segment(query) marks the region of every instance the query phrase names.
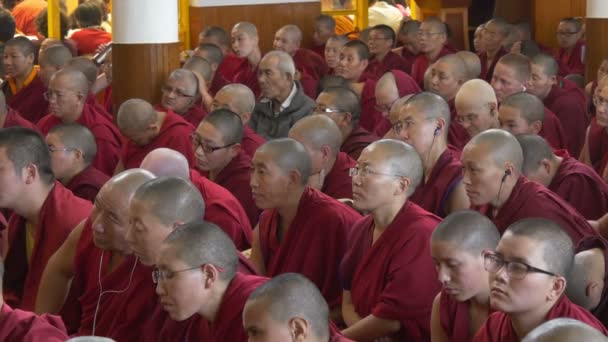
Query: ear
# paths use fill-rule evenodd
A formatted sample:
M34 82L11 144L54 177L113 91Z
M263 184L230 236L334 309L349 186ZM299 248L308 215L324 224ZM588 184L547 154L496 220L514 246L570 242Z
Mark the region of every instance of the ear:
M84 161L84 152L79 149L76 149L75 152L77 159L80 159Z
M348 126L352 126L352 113L348 112L347 112L343 114L343 120Z
M39 177L39 171L36 165L34 164L29 164L22 169L22 180L27 184L33 184L35 180Z
M214 265L210 264L206 264L202 266L201 265L201 270L205 276L204 284L204 288L207 289L211 288L215 283L219 281L219 277L220 273L219 271Z
M438 118L436 123L438 128L443 132L446 126L446 121L442 118Z
M295 317L290 319L288 323L291 337L293 341L305 341L309 334L308 329L309 331L309 325L306 320L299 317Z
M530 124L531 129L533 133L532 134L538 135L542 128L542 123L540 120L536 120Z
M561 276L556 276L558 277L554 277L552 286L551 290L548 295L548 299L551 300L557 300L564 292L566 288L567 284L567 282L565 278Z
M550 82L553 86L554 85L558 84L557 76L553 75L555 76L551 76L550 78Z
M363 69L366 69L369 63L369 60L367 59L363 60L361 62L363 65L364 66Z
M288 174L289 182L293 184L300 185L304 184L303 183L302 180L302 176L300 172L297 170L294 169L290 170Z
M323 145L320 150L324 161L328 160L332 154L333 154L332 149L329 145Z
M551 174L552 166L552 164L547 159L543 159L540 161L541 167L547 174Z
M515 175L515 168L513 164L508 162L506 163L505 164L505 171L509 171L509 175ZM515 177L513 178L517 179L517 177Z
M409 189L411 182L410 178L408 177L400 177L399 180L399 192L401 193L405 193Z
M252 114L251 112L241 113L241 117L243 124L247 124L250 121Z
M497 112L498 104L495 102L488 102L487 105L490 111L491 116L496 117L497 117Z
M230 154L233 159L240 151L241 151L242 147L241 143L237 143L229 147L230 151Z

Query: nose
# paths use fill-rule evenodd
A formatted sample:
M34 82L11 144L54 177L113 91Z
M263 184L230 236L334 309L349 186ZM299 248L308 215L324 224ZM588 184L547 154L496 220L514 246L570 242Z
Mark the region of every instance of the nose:
M103 233L104 231L105 230L103 225L99 216L97 216L92 223L92 230L98 233Z
M440 283L445 284L449 282L450 278L448 272L446 272L444 267L440 266L439 266L437 270L438 275L438 279Z
M471 185L471 182L469 174L466 170L464 170L462 171L463 179L463 184L466 185Z
M166 291L164 286L164 282L161 280L157 282L155 289L155 291L158 296L162 296L166 295Z
M258 182L257 178L253 173L250 178L250 186L252 189L257 188L258 184Z

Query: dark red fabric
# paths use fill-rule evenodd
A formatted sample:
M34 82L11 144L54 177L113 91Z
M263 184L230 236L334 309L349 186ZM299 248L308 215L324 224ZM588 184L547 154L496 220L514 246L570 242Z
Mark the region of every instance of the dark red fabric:
M545 106L545 113L544 118L541 129L538 135L542 137L550 144L553 149L566 149L567 145L564 131L563 126L560 121L554 113Z
M203 106L202 102L199 100L186 112L182 114L174 112L176 114L180 116L185 120L191 124L196 129L200 123L208 114L207 110ZM168 109L161 105L163 104L159 104L154 107L159 111L163 111L164 113Z
M384 120L382 113L376 110L375 88L377 82L373 80L369 79L364 82L364 84L360 98L361 103L361 107L360 126L369 131L374 132L376 127Z
M591 121L589 128L588 139L588 146L590 159L593 166L600 176L602 175L606 164L608 160L608 135L607 128L602 126L598 125L595 116Z
M455 105L455 100L453 99L448 102L450 110L450 125L448 131L448 143L457 149L461 151L470 139L469 133L466 130L457 120L457 111Z
M492 342L496 341L505 342L515 342L520 341L523 337L518 337L512 326L511 318L503 312L497 311L490 315L484 324L474 337L472 341L487 342ZM582 322L594 328L607 335L608 331L593 315L586 310L574 304L564 295L555 303L555 304L547 314L546 321L557 318L571 318Z
M555 151L555 154L563 158L562 162L548 187L552 191L568 202L583 216L589 220L596 220L608 212L608 186L596 172L593 168L581 162L570 156L566 150Z
M216 93L225 86L231 83L230 81L217 71L216 72L212 80L210 85L208 87L208 91L210 95L215 96Z
M228 81L232 79L237 72L242 66L242 64L248 63L246 59L238 57L232 53L227 53L224 57L216 72L216 75L220 75L223 80ZM219 87L216 91L220 89ZM215 76L214 79L215 82Z
M311 46L310 50L318 55L323 58L324 58L324 55L326 43L319 45L315 45Z
M601 296L600 303L591 312L594 316L600 320L605 327L608 326L608 261L608 241L600 236L595 236L593 237L587 237L581 240L576 248L577 253L587 250L598 248L603 252L605 269L604 282L604 287Z
M252 159L257 148L261 146L266 140L260 136L253 131L249 126L245 125L243 129L243 135L241 143L241 147L244 152Z
M404 47L401 52L401 56L405 61L406 62L405 66L406 70L405 71L409 74L413 73L412 72L412 68L416 58L420 55L418 54L414 54Z
M104 91L103 99L103 103L101 103L102 107L109 113L112 115L114 112L112 96L112 87L110 84Z
M502 47L497 51L491 63L488 59L487 53L485 52L478 54L481 64L481 71L480 78L485 80L489 83L491 82L494 70L499 59L507 53Z
M421 53L416 57L412 66L412 71L411 75L421 88L425 87L424 86L424 74L428 67L438 59L446 55L454 53L451 49L444 45L440 51L436 59L431 62L426 55Z
M308 49L303 48L299 48L292 57L297 70L304 71L317 81L319 80L327 74L329 69L322 56Z
M253 199L250 183L250 178L251 158L241 150L224 168L216 177L215 182L233 194L247 214L251 227L255 227L257 224L261 210L257 208Z
M513 189L511 194L507 200L501 207L494 218L491 214L493 210L491 205L486 206L479 211L486 214L494 223L501 234L512 224L524 218L544 218L552 221L560 225L570 236L575 244L585 236L596 236L597 232L592 228L584 217L575 210L571 205L554 193L538 183L527 180L525 177L521 176Z
M42 274L49 259L62 244L75 226L88 216L92 210L91 202L77 197L56 180L54 186L50 192L40 210L34 245L29 266L27 261L26 250L26 234L25 219L16 213L11 214L8 225L8 239L10 248L5 260L5 271L3 288L5 301L11 306L33 311Z
M407 74L411 71L411 65L408 65L407 61L399 55L391 51L380 61L375 58L371 58L367 67L364 72L367 76L369 78L376 80L383 76L386 72L390 72L392 70L399 70Z
M470 341L469 330L470 323L469 320L469 301L458 301L446 294L442 290L440 297L439 313L440 319L440 324L448 339L448 341Z
M556 60L558 61L559 67L559 76L566 76L570 74L574 74L585 75L585 65L583 61L583 56L585 47L585 43L582 39L576 43L571 52L568 52L566 49L560 48L555 56Z
M242 63L234 74L231 80L231 83L238 83L242 84L246 86L253 92L256 99L259 98L261 92L260 89L257 78L257 64L255 67L246 61L245 63Z
M113 175L120 157L121 141L121 135L117 127L107 118L111 115L104 111L102 107L90 103L86 103L82 113L75 122L88 128L95 137L97 148L97 153L92 163L93 166L105 174L111 176ZM45 135L54 127L62 123L60 119L52 114L49 114L40 120L37 126L41 133Z
M414 202L426 210L440 217L447 217L446 205L450 195L457 185L461 182L463 177L462 172L462 165L460 161L460 153L451 148L446 148L435 164L427 181L420 183L410 198Z
M338 271L340 262L346 250L348 236L354 223L359 219L360 215L351 208L320 192L311 188L307 188L301 197L296 215L291 224L284 234L282 241L278 241L279 215L277 209L265 210L261 215L259 225L260 247L266 268L266 275L270 277L289 272L301 273L318 286L331 309L339 307L341 300L341 291L338 279Z
M112 41L112 34L100 28L84 28L73 33L69 38L76 42L77 48L77 53L79 56L86 55L93 55L99 47L101 45L108 43Z
M246 342L248 338L247 332L243 329L242 316L243 308L250 294L258 287L267 281L268 278L237 273L228 286L224 294L215 318L211 326L211 335L213 341L223 341Z
M342 144L340 150L348 155L355 160L358 159L363 149L373 142L381 138L358 126L353 129L351 133Z
M414 79L408 74L400 70L395 70L391 70L395 78L398 93L400 98L412 94L416 94L422 92L422 89L418 85Z
M66 187L74 193L78 197L94 202L97 195L102 186L110 179L110 177L93 167L89 166L72 178Z
M350 175L350 168L356 167L356 161L343 152L339 152L333 167L327 174L325 177L324 183L321 191L327 195L336 199L340 199L347 198L352 199L352 179Z
M343 288L350 291L353 305L358 315L363 318L371 314L379 318L400 321L401 330L392 337L394 341L430 341L430 322L432 303L440 288L433 260L430 255L430 235L440 221L438 217L424 210L408 200L391 223L372 245L375 224L371 215L367 215L353 226L352 235L349 239L348 248L341 265L340 272Z
M231 238L238 250L244 250L249 249L251 245L252 229L247 214L238 201L229 191L201 175L195 170L190 170L190 178L193 184L198 188L205 202L205 212L204 219L215 224L224 230Z
M12 309L8 304L3 303L0 313L0 341L38 342L40 341L51 342L62 342L68 339L65 327L59 316L45 314L38 316L31 312L17 309Z
M35 124L48 112L48 102L44 97L44 93L47 89L40 77L36 76L32 82L13 95L10 89L9 83L8 81L3 83L1 88L5 96L8 107L12 108L22 115L23 118Z
M145 157L149 152L158 148L169 148L179 152L184 155L192 166L194 159L194 154L191 136L195 128L181 117L172 111L168 109L163 124L157 136L145 146L139 146L127 139L124 139L123 147L121 155L122 162L125 169L138 168Z
M24 118L17 112L11 108L8 108L7 114L2 128L15 127L20 127L29 128L35 130L37 130L36 126L32 123Z
M547 97L543 101L546 107L554 113L560 121L561 125L568 128L563 130L566 145L571 155L579 156L584 143L586 130L589 124L589 121L586 112L584 92L578 88L561 88L554 84L551 90Z

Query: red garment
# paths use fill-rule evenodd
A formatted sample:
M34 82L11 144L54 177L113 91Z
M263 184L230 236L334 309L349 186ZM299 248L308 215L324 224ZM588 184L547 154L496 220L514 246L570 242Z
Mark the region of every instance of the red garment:
M451 49L446 46L443 46L435 60L430 61L426 55L421 53L416 57L412 66L412 76L421 88L425 87L424 86L424 74L428 67L438 59L446 55L454 53Z
M0 313L0 341L39 342L37 341L54 342L62 342L68 339L65 326L58 316L45 314L38 316L31 312L11 308L8 304L3 303Z
M574 74L585 75L585 64L583 60L584 58L585 43L583 40L579 40L573 48L571 52L568 52L566 49L560 48L555 56L556 60L558 61L559 67L559 76L566 76L570 74Z
M21 116L19 113L14 110L10 108L8 108L7 114L2 128L15 127L22 127L37 130L36 126L32 123Z
M12 213L8 225L8 239L10 248L5 260L4 291L5 300L9 305L31 311L34 309L39 284L45 267L49 259L63 243L74 227L90 214L92 210L91 202L78 198L56 180L53 187L40 210L34 245L29 265L27 261L26 250L26 220L16 213Z
M215 318L211 326L211 336L213 341L247 342L248 338L247 333L243 328L242 317L243 308L250 294L258 287L267 281L267 278L251 275L245 275L238 273L230 282L224 294Z
M221 89L225 86L231 83L223 75L218 72L217 70L208 88L208 92L213 96Z
M23 118L35 124L48 112L48 102L44 97L44 93L47 89L40 77L36 76L33 81L24 87L15 94L12 94L8 81L3 83L1 87L6 99L7 105L21 114Z
M315 45L310 48L310 50L318 55L323 58L324 58L325 54L325 49L326 43L324 43L320 45Z
M355 160L358 159L363 149L373 142L381 138L360 127L355 127L351 133L342 144L340 150L348 155Z
M450 110L450 124L448 130L448 143L457 149L462 151L465 145L469 142L470 138L469 134L466 130L457 120L457 111L455 105L455 99L451 99L448 103Z
M576 249L577 253L587 250L598 248L603 251L605 268L604 287L601 296L600 303L590 312L601 321L604 326L608 326L608 262L605 261L608 260L608 241L599 236L585 238L580 241Z
M300 77L299 81L302 87L303 92L309 97L313 99L317 98L317 89L319 81L306 70L300 70Z
M368 78L364 83L361 95L360 94L361 107L360 126L369 131L375 133L375 129L384 119L381 112L376 110L375 88L377 82ZM380 134L381 136L384 134Z
M89 166L75 176L66 184L66 188L72 191L78 197L88 200L93 203L100 189L110 178L110 177L100 171L93 166Z
M112 42L112 37L111 33L107 32L101 28L84 28L74 32L70 37L77 45L77 52L78 56L87 55L92 55L96 52L100 45L106 44Z
M114 112L113 104L112 99L112 86L110 85L104 90L103 97L103 103L101 103L102 107L110 114L112 115Z
M260 136L253 131L247 124L243 128L243 135L241 143L241 147L244 152L251 158L253 158L255 152L266 140Z
M554 193L538 183L530 181L522 176L518 180L509 197L505 203L499 209L495 217L490 216L493 210L492 205L486 205L480 211L488 216L495 224L501 234L512 224L524 218L544 218L559 224L570 236L575 245L579 240L586 236L596 236L597 232L592 228L584 217L580 214L569 204Z
M258 66L253 66L247 61L244 63L240 64L239 67L232 76L231 83L237 83L242 84L246 86L253 92L256 99L259 98L261 92L260 87L258 83L257 76L257 72Z
M299 48L293 56L293 60L296 67L299 71L304 71L317 81L324 77L328 72L329 69L322 55L320 55L308 49L303 48Z
M566 149L567 147L564 130L562 125L560 121L554 113L546 107L544 107L544 118L541 129L538 135L544 138L549 144L553 149Z
M592 165L599 175L602 175L605 167L608 162L608 128L598 125L595 116L591 121L589 128L588 141L588 149Z
M351 208L320 192L311 188L307 188L300 199L297 212L291 224L284 234L282 241L278 240L279 213L276 209L266 210L261 215L259 225L260 247L266 269L266 275L270 277L289 272L301 273L317 285L329 305L330 309L339 307L341 300L341 291L338 279L338 271L340 262L346 250L347 237L351 230L352 226L361 216Z
M223 79L227 81L232 79L239 69L241 69L242 65L248 63L245 58L241 58L232 53L224 54L224 57L217 70L216 75L220 75ZM222 89L218 88L217 90Z
M93 161L92 166L109 176L113 175L120 157L121 141L121 135L118 129L113 122L109 120L110 114L104 111L103 107L86 102L81 115L75 122L88 128L95 137L97 148L97 153ZM41 133L45 135L54 127L62 123L61 119L52 114L48 114L40 120L37 126Z
M336 199L341 199L345 198L352 199L352 179L350 175L350 168L356 167L356 161L343 152L339 152L332 168L325 177L324 183L321 191L325 194Z
M207 110L203 106L202 102L199 100L186 112L182 114L175 112L174 113L180 116L185 120L191 124L196 129L200 123L208 114ZM161 104L159 104L154 107L158 111L166 112L168 110Z
M353 305L358 315L363 318L371 314L379 318L401 322L401 330L391 337L396 341L430 341L430 322L432 303L440 288L433 260L430 255L430 235L440 221L438 217L424 210L412 202L407 200L393 221L373 244L374 222L371 215L367 215L353 226L352 235L349 239L348 248L340 268L341 282L345 290L350 290Z
M446 294L442 290L440 297L439 313L440 319L440 324L449 341L470 341L471 337L469 334L469 301L458 301Z
M554 112L563 127L568 127L563 132L567 148L571 155L579 156L582 148L584 144L586 129L589 125L589 121L586 112L584 92L578 88L561 88L554 84L548 96L544 100L545 107Z
M463 178L462 171L462 165L460 161L460 153L451 148L447 148L441 155L434 166L427 181L420 183L410 198L415 203L422 207L423 209L435 214L442 218L447 216L446 209L447 202L452 192L461 182Z
M190 170L190 178L192 183L198 188L205 202L205 212L204 219L215 224L224 230L230 236L236 247L239 251L249 249L251 245L252 229L245 211L237 200L229 191L217 184L211 181L194 170Z
M474 337L472 341L485 342L509 342L511 341L515 342L520 341L523 337L518 337L512 326L510 316L502 312L498 311L490 315L487 320ZM555 304L547 314L546 321L558 318L572 318L587 324L603 333L604 335L608 335L608 330L590 313L586 310L574 304L564 295L555 303Z
M112 114L108 111L106 110L104 106L103 106L98 103L96 95L91 92L90 91L85 101L85 103L89 105L94 106L96 111L107 119L111 122L113 123L114 122L114 118Z
M241 150L224 168L216 177L215 182L233 194L247 214L250 223L252 227L256 227L261 210L257 208L254 202L250 185L250 178L251 158Z
M408 74L400 70L394 70L390 70L394 75L398 92L400 98L412 94L416 94L422 92L421 88L418 85L414 79Z
M40 37L40 32L39 34L36 28L36 18L41 12L47 8L47 3L43 0L25 0L16 5L12 10L12 14L15 20L16 28L20 31L27 36L33 36Z
M608 212L608 186L598 174L589 166L571 157L566 150L555 151L555 154L563 158L562 162L548 187L548 188L570 204L583 216L589 220L597 220Z
M499 59L503 56L508 52L501 47L494 56L493 60L489 63L487 52L483 52L478 54L481 64L481 71L480 78L485 80L490 84L492 79L494 70Z
M411 71L411 67L404 58L397 54L389 50L389 53L380 61L375 58L371 58L367 67L364 72L367 76L369 78L376 80L383 76L386 72L390 72L392 70L399 70L407 74Z
M413 73L412 72L412 68L416 58L420 55L418 54L414 54L404 47L401 52L401 56L405 61L406 62L405 66L406 70L405 71L409 74Z
M191 139L191 135L195 129L191 124L172 111L168 110L161 128L157 136L144 146L140 146L127 139L124 139L123 148L121 154L121 159L125 169L138 168L145 157L148 153L158 148L169 148L179 152L184 155L192 166L194 159L194 153Z

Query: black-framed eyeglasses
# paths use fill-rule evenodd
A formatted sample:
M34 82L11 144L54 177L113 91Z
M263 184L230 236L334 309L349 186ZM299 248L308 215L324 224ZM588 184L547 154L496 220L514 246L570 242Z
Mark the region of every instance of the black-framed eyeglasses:
M188 95L190 94L185 94L182 90L175 88L170 87L166 85L164 85L161 87L161 91L166 94L170 94L173 93L178 97L191 98L196 96L198 94Z
M62 92L50 90L47 90L47 91L43 93L43 98L44 96L45 100L50 101L53 97L61 98L67 95L67 94L71 92L74 93L78 93L75 91L66 91Z
M163 282L169 279L171 279L178 273L179 273L185 272L193 270L198 269L208 264L203 264L198 266L186 269L175 271L168 270L156 268L152 271L152 279L154 284L158 284L162 281ZM215 266L217 270L221 273L225 270L216 266Z
M361 167L357 166L349 169L349 176L352 177L359 176L363 178L367 177L371 174L387 176L392 177L405 177L405 176L397 174L392 174L375 171L372 170L368 167Z
M491 273L497 273L505 266L507 273L510 278L520 280L524 279L528 273L540 273L552 276L559 276L554 273L534 267L525 263L516 261L507 261L492 251L485 250L481 253L484 259L484 266L485 270Z
M223 146L212 146L202 141L202 140L198 134L194 133L191 136L192 141L194 149L195 151L198 147L202 147L201 148L205 154L210 154L216 151L233 146L235 143L228 144Z
M53 153L56 152L60 151L64 152L69 151L75 151L79 149L73 148L58 148L51 146L48 147L49 152Z
M330 108L326 107L321 107L317 106L313 111L313 113L320 114L325 114L342 113L346 113L346 111L339 109Z

